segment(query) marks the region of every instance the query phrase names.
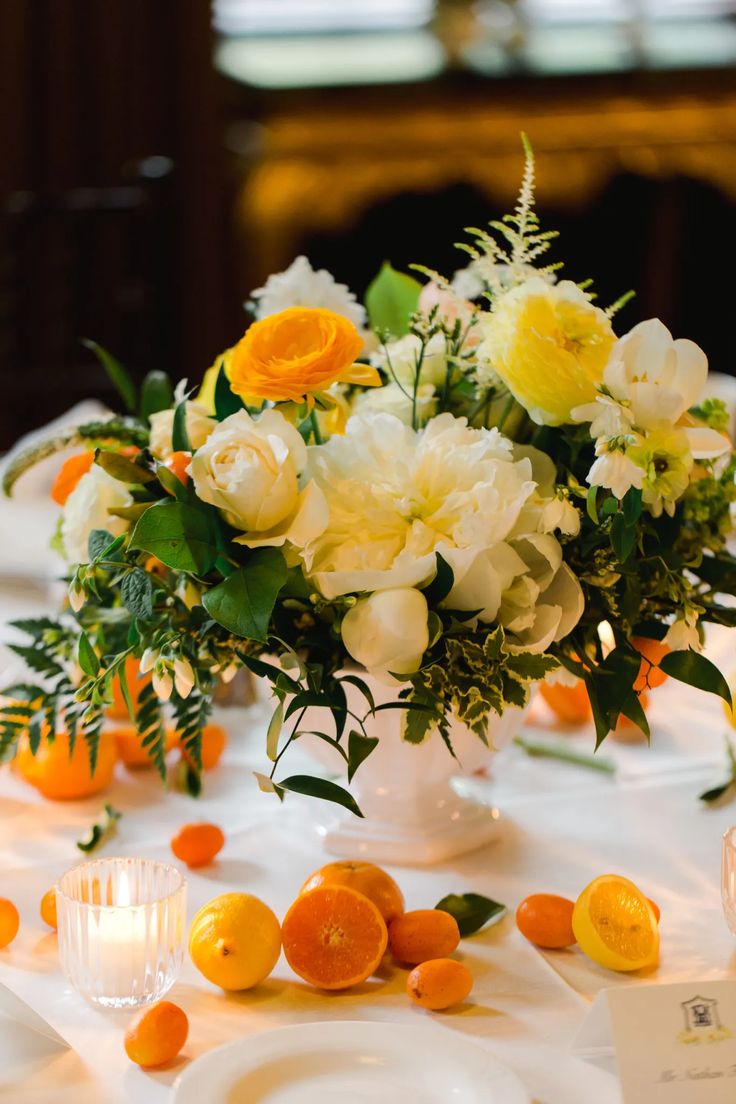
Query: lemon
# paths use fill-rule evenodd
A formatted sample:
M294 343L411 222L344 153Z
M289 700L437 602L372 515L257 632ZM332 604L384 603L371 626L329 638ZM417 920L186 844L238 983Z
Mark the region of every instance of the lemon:
M628 879L614 875L604 875L591 882L577 899L572 916L573 931L580 947L587 956L600 965L615 971L632 971L656 965L659 957L659 930L655 914L646 896Z
M226 990L239 990L250 989L265 979L273 970L281 952L281 930L278 920L270 908L258 898L249 894L232 892L219 896L200 909L190 927L189 950L194 965L208 980Z

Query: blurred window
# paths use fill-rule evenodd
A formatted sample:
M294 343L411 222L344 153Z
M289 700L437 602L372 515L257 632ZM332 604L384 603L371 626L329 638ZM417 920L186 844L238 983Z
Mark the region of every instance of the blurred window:
M343 0L213 0L213 18L215 29L223 35L316 33L320 32L394 30L421 26L431 18L434 8L434 0Z

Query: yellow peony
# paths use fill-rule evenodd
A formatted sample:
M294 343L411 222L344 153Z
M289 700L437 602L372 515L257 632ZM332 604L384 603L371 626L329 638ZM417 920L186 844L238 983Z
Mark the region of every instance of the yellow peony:
M534 277L504 295L483 323L483 339L478 348L478 376L481 383L491 383L495 372L537 424L558 425L571 422L571 408L595 400L596 390L616 339L608 316L574 283L565 280L553 286L540 278Z
M363 339L351 321L324 308L292 307L254 322L232 351L227 370L233 391L244 397L252 396L275 402L300 402L313 393L326 390L336 381L373 385L380 383L380 377L375 369L354 362L363 349Z

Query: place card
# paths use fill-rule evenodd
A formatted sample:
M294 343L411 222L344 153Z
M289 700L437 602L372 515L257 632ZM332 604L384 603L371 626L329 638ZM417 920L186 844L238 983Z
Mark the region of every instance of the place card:
M70 1045L54 1030L48 1022L44 1019L16 994L0 982L0 1015L5 1017L42 1036L61 1047L66 1048Z
M608 989L599 993L573 1045L573 1051L579 1056L607 1066L614 1055L621 1082L624 1104L729 1104L736 1100L736 980L715 981L654 985L635 985Z

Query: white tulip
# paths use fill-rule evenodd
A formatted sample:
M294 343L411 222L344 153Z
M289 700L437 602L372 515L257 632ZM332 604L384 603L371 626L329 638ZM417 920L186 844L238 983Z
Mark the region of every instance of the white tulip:
M150 449L154 456L162 460L166 459L173 453L172 436L175 409L168 409L153 414L150 418ZM189 400L186 404L186 430L193 450L200 448L217 425L216 421L209 416L205 406Z
M424 653L429 644L427 600L421 592L410 587L380 591L358 601L344 617L341 630L344 645L351 656L372 674L386 681L393 675L409 674L418 670Z

